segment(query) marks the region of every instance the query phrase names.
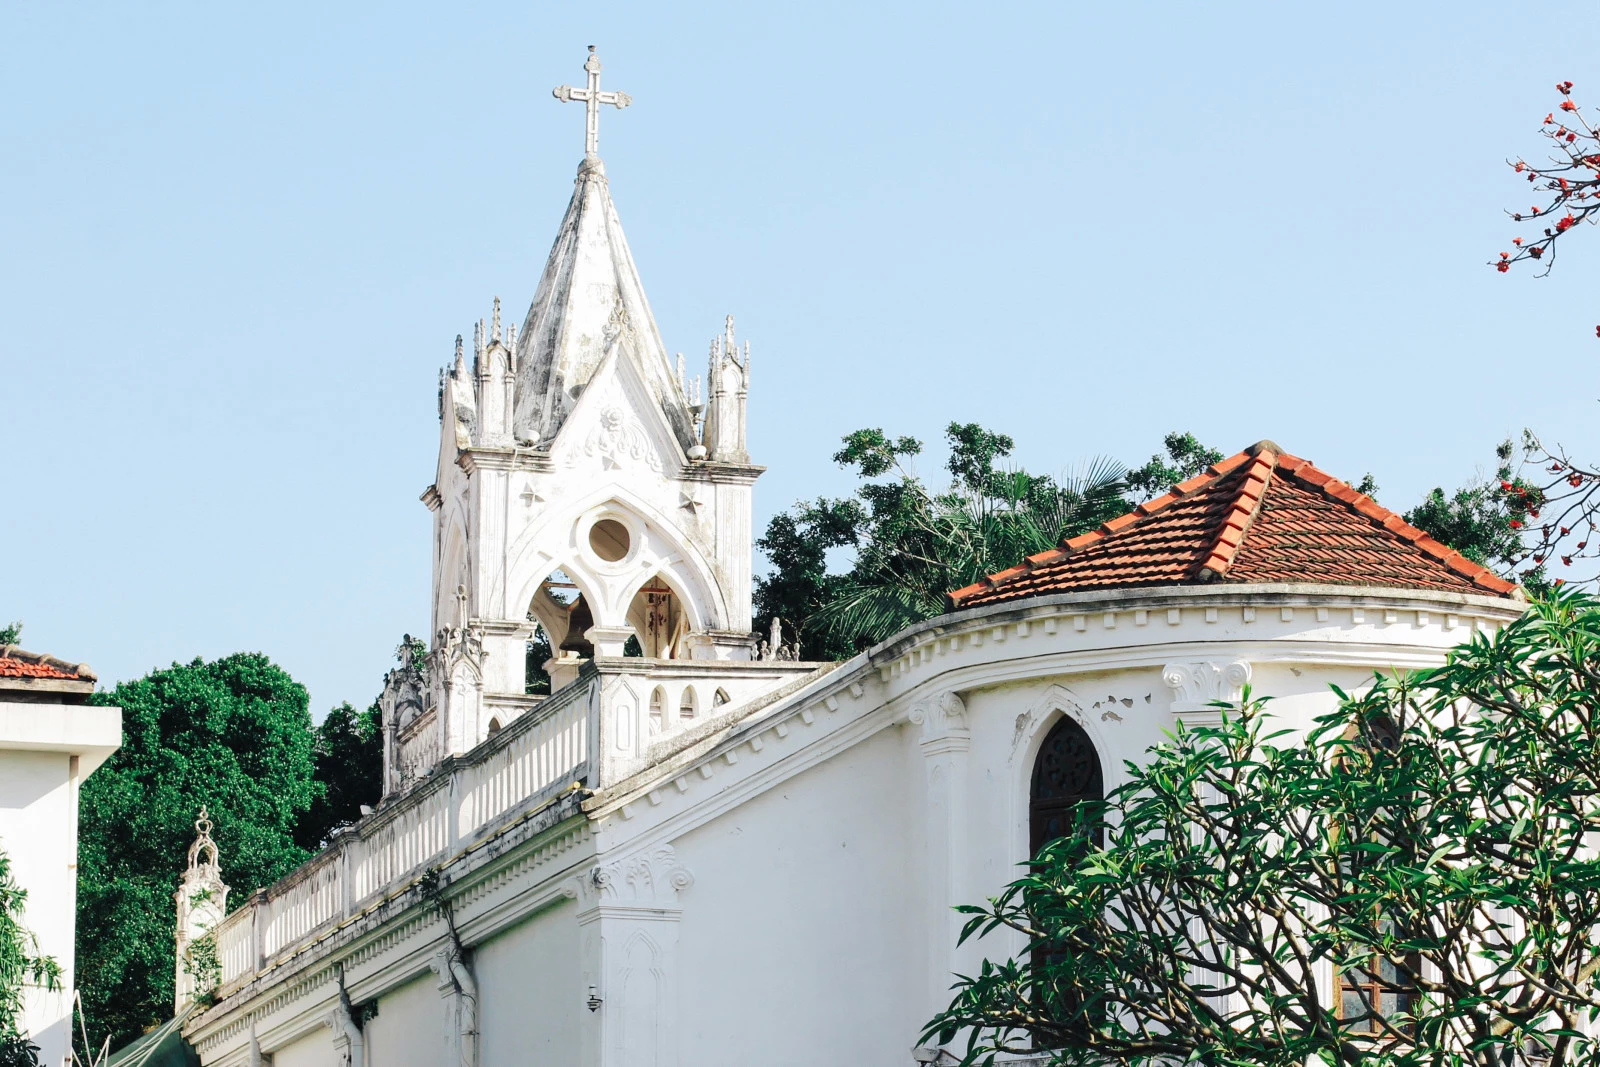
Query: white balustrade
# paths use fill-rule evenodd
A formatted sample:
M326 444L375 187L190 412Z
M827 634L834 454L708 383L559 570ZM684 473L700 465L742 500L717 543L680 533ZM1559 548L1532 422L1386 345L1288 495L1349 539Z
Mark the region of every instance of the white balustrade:
M460 768L453 783L458 805L457 834L463 840L490 824L495 818L553 786L564 785L584 776L589 754L587 702L570 700L550 714L539 716L531 726L517 731L509 740L476 763Z
M248 906L235 911L222 920L215 929L219 961L221 966L220 984L225 986L254 971L256 965L254 931L254 910Z
M285 891L267 898L262 940L263 953L269 957L299 940L320 926L339 915L341 908L338 851L330 849L320 854L293 875L294 880Z
M224 989L246 980L267 960L322 929L357 912L385 890L403 882L509 812L590 776L591 734L590 707L582 692L574 691L566 700L549 700L506 728L484 752L449 765L448 777L419 786L376 817L346 833L301 868L225 918L216 928Z

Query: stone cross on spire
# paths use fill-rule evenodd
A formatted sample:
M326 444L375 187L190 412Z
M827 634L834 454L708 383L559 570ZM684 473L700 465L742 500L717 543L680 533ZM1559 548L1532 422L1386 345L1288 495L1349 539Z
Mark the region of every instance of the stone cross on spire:
M586 159L597 159L599 105L610 104L620 109L631 105L631 98L628 94L618 91L603 92L599 89L601 65L595 52L595 46L589 45L589 55L584 67L587 74L587 88L578 88L562 85L553 90L554 97L563 102L580 101L586 104Z

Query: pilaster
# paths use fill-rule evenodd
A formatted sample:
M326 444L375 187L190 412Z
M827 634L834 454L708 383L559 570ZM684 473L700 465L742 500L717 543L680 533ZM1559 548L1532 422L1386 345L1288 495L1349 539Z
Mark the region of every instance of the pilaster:
M682 908L679 896L693 885L693 875L679 863L672 845L661 845L647 851L599 864L576 880L583 981L587 991L590 1016L584 1029L583 1064L587 1067L673 1067L678 1064L678 941Z
M920 749L923 756L924 781L923 806L929 868L926 883L929 889L927 929L929 933L928 999L929 1015L947 1005L952 975L964 969L961 957L970 954L957 947L963 919L953 908L972 901L965 873L969 862L965 821L968 809L966 794L971 743L964 702L957 693L947 690L913 704L908 721L921 727Z

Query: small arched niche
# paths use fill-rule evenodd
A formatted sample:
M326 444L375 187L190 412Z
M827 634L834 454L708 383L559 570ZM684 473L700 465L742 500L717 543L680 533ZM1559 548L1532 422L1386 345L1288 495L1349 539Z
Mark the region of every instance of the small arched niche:
M681 721L689 721L695 719L697 712L697 697L694 687L690 685L685 687L680 698L679 709L679 717Z
M714 694L712 702L712 710L714 711L730 702L730 697L725 689L719 687Z
M649 707L649 727L652 734L658 734L667 728L666 713L666 695L664 687L657 685L651 695Z

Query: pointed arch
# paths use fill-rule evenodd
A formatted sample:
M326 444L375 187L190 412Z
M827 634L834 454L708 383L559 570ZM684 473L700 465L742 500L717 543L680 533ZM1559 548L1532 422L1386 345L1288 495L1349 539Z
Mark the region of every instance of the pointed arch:
M1073 833L1083 805L1105 799L1105 778L1101 757L1089 735L1073 717L1062 715L1046 734L1033 761L1029 794L1029 855L1036 855L1045 844Z
M619 583L616 568L602 574L599 561L589 562L578 540L584 517L602 510L631 516L640 525L644 543L630 556L624 571L642 578L653 568L682 600L694 631L722 629L730 617L726 597L709 558L690 541L674 516L667 515L622 484L606 483L573 500L568 506L523 530L507 551L514 580L507 585L516 591L517 603L529 603L545 573L558 566L578 581L609 592L603 611L596 612L620 623L638 583L633 579Z
M697 694L694 685L685 685L679 700L679 720L684 721L691 721L697 717L699 705Z

